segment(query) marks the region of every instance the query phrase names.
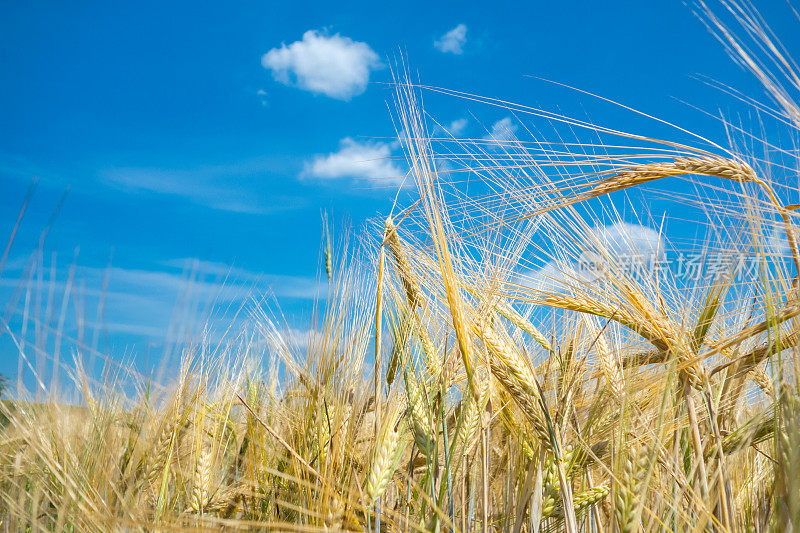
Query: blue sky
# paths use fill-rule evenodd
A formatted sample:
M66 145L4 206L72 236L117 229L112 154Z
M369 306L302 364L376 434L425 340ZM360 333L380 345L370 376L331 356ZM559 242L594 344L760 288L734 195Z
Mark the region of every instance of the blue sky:
M700 72L759 96L758 85L728 59L722 47L683 2L472 2L450 3L180 2L30 2L2 3L0 15L0 229L8 236L32 178L40 178L0 281L5 312L16 328L23 300L12 297L42 231L65 190L69 193L45 244L43 281L52 273L63 289L73 263L85 297L84 321L89 325L108 264L112 267L100 341L108 349L151 365L174 317L173 308L195 266L204 298L214 296L226 272L235 279L226 286L269 285L287 313L306 313L320 265L320 209L327 209L336 227L346 219L359 229L366 219L388 212L403 165L390 118L390 63L402 54L422 82L592 118L622 128L638 128L642 120L591 98L535 79L539 76L603 95L695 130L707 127L709 120L679 101L684 99L708 111L734 115L744 109L694 78ZM462 100L426 94L427 111L466 136L480 137L509 114ZM758 8L789 47L798 43L789 11L778 1ZM4 334L0 373L13 378L18 373L15 352ZM71 316L84 304L67 306Z

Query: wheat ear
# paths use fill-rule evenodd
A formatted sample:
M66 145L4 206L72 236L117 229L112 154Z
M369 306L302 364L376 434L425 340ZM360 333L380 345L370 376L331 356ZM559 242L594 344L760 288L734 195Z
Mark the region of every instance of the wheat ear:
M637 499L644 497L641 493L643 482L647 468L648 453L647 448L642 446L633 452L628 452L625 457L622 476L616 484L614 501L615 507L615 514L620 532L628 533L636 530L635 515Z
M396 415L389 415L386 420L385 428L378 443L377 449L365 485L365 490L367 497L371 503L378 499L383 493L396 469L404 448L404 440L401 434L401 424L396 422Z
M195 513L202 514L209 502L210 498L211 471L212 465L212 451L210 446L203 446L197 457L194 478L193 489L191 501L191 508Z
M527 333L548 352L552 352L552 347L541 332L528 320L525 318L511 306L500 301L495 307L495 310L502 316L508 320L513 324Z
M509 392L517 404L530 420L535 432L543 443L550 443L550 437L540 404L542 400L532 371L516 350L512 348L497 335L492 326L483 321L477 321L472 324L476 334L483 342L487 349L489 362L492 373Z
M406 255L405 246L398 234L395 226L391 217L388 217L385 223L384 238L394 258L398 274L406 292L409 305L412 309L421 304L422 300L421 291L412 272L411 266Z
M680 369L694 387L700 389L707 380L707 374L705 370L692 354L688 345L669 322L663 317L648 311L648 320L644 320L622 307L615 308L601 301L584 294L575 295L549 294L540 299L543 305L595 315L613 320L630 329L649 341L658 349L667 353L674 353L679 357ZM646 309L642 297L636 297L637 302L642 309Z

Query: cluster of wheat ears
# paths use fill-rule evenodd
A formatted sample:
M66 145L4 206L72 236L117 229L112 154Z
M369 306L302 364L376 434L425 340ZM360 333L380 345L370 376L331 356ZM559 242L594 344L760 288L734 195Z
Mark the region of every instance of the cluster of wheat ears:
M513 113L592 132L597 142L524 142L510 137L460 140L432 129L419 104L420 86L396 83L397 118L415 190L405 208L369 225L359 245L326 245L327 290L310 334L297 344L265 313L256 311L234 341L187 343L176 381L161 385L121 372L98 385L73 367L78 406L19 396L3 406L8 421L0 431L0 529L18 531L188 530L230 528L294 531L617 531L660 530L767 531L800 528L800 314L796 206L800 109L791 96L800 86L793 63L749 9L727 6L752 40L750 47L733 38L719 19L706 15L732 53L755 73L774 97L775 107L749 102L780 125L789 149L759 139L769 157L756 154L756 138L726 122L752 151L726 149L695 136L703 148L626 133L505 102L458 94ZM756 267L743 277L732 265L688 282L660 269L632 269L621 250L631 250L596 229L605 215L616 216L611 200L628 199L644 185L643 200L659 185L662 199L687 207L705 252L754 259ZM658 257L680 249L663 230L653 250ZM591 276L575 266L590 261Z

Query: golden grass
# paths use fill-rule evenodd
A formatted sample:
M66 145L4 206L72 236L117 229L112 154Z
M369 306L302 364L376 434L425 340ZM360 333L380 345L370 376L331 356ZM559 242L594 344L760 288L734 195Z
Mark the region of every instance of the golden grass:
M800 157L788 147L777 162L729 149L717 154L671 141L618 132L548 114L546 118L616 139L601 147L609 156L586 155L598 145L590 143L456 140L440 152L429 134L415 85L397 82L398 123L419 196L396 222L389 216L355 254L333 251L326 222L325 270L330 289L312 333L299 347L261 311L240 337L213 350L187 346L174 384L153 383L130 373L91 387L87 376L74 372L78 407L64 406L56 396L39 404L23 395L1 404L8 423L0 429L0 526L10 531L214 530L345 531L760 531L800 529L800 305L797 294L796 200ZM742 281L728 267L708 279L679 280L659 270L633 271L616 242L598 237L599 221L618 222L607 197L647 183L679 177L690 182L692 193L674 193L707 232L704 248L755 257L758 268ZM780 105L771 111L791 139L800 135L800 109L789 96L796 85L777 91L777 79L748 50L771 51L781 73L795 72L749 9L729 7L758 47L741 47L714 15L707 18L735 54L758 75ZM487 187L470 196L436 167L445 157ZM574 267L588 257L599 269L589 278ZM656 255L678 247L661 231ZM262 348L242 350L241 339L257 337ZM532 110L491 101L522 113Z

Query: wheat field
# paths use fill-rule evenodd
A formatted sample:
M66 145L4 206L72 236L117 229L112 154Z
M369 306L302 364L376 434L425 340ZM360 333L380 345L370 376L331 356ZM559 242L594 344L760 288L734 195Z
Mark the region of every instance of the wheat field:
M770 98L764 103L727 89L773 124L777 139L758 137L738 123L723 121L730 144L723 146L675 127L675 138L654 138L503 101L419 85L400 67L395 81L395 120L410 170L403 183L413 200L396 202L389 217L370 221L363 231L325 244L321 281L329 280L309 337L295 343L267 313L252 312L245 337L187 345L173 379L158 383L124 368L93 382L76 361L69 386L72 400L23 394L2 404L4 422L0 431L0 531L196 531L200 530L577 532L680 531L797 531L800 526L800 325L798 225L800 154L800 70L750 8L731 5L737 28L730 29L708 11L703 16L731 54L761 82ZM563 128L576 138L541 132L458 140L434 125L421 104L426 91L463 99ZM646 205L657 197L681 206L670 214L698 231L690 236L666 232L664 219L651 218ZM634 215L651 232L636 236L611 199L642 207Z

